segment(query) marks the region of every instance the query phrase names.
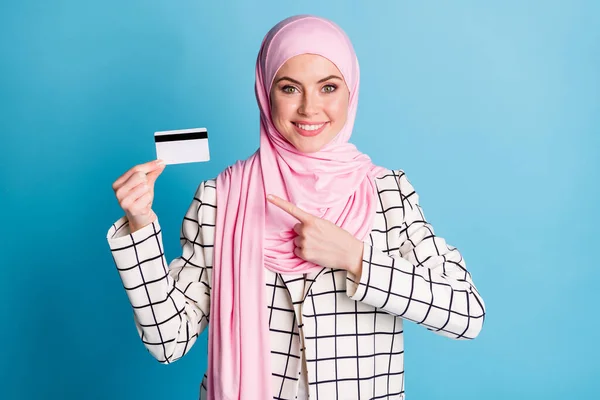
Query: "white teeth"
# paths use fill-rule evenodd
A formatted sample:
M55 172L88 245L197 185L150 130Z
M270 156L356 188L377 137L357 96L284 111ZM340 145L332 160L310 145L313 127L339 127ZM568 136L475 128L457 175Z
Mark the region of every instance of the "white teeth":
M298 124L296 123L297 126L304 130L311 131L313 131L319 129L324 125L326 124L322 123L324 124L314 125L310 125Z

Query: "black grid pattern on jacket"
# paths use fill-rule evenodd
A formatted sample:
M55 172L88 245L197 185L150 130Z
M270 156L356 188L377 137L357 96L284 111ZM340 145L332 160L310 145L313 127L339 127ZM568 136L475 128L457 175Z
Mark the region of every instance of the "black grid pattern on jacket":
M378 204L372 230L364 245L362 275L357 279L345 270L322 269L307 275L281 275L264 269L270 333L273 399L296 399L302 368L306 367L310 398L323 400L344 399L404 399L404 364L403 319L410 320L438 334L455 339L471 339L477 336L483 325L485 308L459 251L434 234L433 228L425 219L415 191L402 170L389 170L377 178ZM165 258L159 220L131 234L126 218L122 217L110 227L107 238L116 265L134 312L133 317L141 339L148 351L161 363L171 363L187 353L209 322L210 299L216 212L215 180L208 180L199 185L182 224L180 239L183 253L168 263ZM206 398L206 373L200 387L200 399Z

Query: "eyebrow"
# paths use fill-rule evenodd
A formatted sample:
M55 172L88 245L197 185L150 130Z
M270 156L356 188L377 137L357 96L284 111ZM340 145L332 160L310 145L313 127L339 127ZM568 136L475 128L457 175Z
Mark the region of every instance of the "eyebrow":
M298 85L302 86L302 83L296 80L286 76L280 78L274 83L278 83L283 80L287 80L292 82ZM322 83L329 80L335 79L342 80L342 78L336 75L330 75L318 81L317 83Z

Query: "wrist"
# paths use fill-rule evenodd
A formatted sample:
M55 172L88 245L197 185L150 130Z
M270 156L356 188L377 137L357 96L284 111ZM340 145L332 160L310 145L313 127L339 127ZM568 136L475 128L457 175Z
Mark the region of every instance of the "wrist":
M127 215L129 223L130 234L145 227L153 223L156 219L156 215L152 210L148 214L137 216L131 216Z
M361 240L356 239L351 248L348 252L349 258L346 268L348 272L352 273L357 279L360 277L362 270L362 261L364 248L364 244Z

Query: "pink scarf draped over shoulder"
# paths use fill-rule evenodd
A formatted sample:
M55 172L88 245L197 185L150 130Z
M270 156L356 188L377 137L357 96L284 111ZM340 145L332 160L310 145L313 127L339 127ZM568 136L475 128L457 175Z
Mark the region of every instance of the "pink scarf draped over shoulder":
M260 111L260 149L251 156L225 169L217 178L217 212L210 309L207 394L210 400L266 400L272 398L268 313L263 268L279 273L305 273L321 267L295 257L293 240L296 235L292 228L298 221L266 201L266 194L274 194L297 205L306 211L333 222L362 241L369 234L376 207L374 178L382 169L372 164L371 159L348 142L352 132L358 102L359 82L359 65L350 40L336 24L320 17L301 15L285 19L272 28L264 38L257 58L255 91ZM335 64L340 71L350 91L347 122L334 139L317 153L300 153L273 126L270 108L270 89L277 71L289 58L307 53L323 56Z

